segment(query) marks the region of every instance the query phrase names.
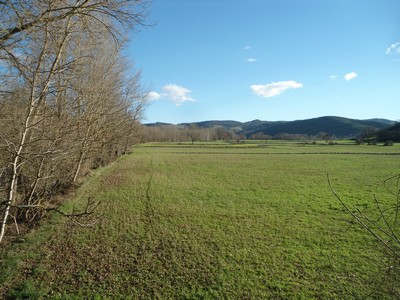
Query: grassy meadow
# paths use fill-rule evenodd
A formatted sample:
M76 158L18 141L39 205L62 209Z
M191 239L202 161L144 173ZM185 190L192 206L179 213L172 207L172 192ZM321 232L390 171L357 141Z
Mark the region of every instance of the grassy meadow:
M135 148L132 154L123 157L108 167L94 171L63 209L69 212L83 208L88 197L101 202L95 214L102 217L93 228L82 228L68 220L57 215L50 215L23 238L17 238L5 248L0 249L0 297L39 299L47 297L53 299L340 299L384 298L385 287L382 250L379 244L349 216L330 190L327 179L329 173L334 190L351 207L355 206L372 215L375 209L374 196L384 205L395 201L382 182L400 171L400 144L389 147L358 145L347 142L331 145L322 143L311 145L296 142L262 141L238 144L218 143L143 144Z

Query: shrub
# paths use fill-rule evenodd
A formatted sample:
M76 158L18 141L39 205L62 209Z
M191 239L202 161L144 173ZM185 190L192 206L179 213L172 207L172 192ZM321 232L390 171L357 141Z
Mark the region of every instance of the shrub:
M384 142L384 146L393 146L394 144L395 143L391 140L387 140Z

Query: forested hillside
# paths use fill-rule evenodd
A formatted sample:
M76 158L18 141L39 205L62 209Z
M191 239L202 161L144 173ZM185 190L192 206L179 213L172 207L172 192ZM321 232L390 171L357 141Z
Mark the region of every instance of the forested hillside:
M394 142L400 142L400 123L397 123L393 125L383 129L382 130L378 132L377 137L379 141L388 141L390 140Z
M184 123L176 125L163 123L146 124L147 130L147 137L154 138L158 135L163 135L166 140L167 136L172 140L178 141L177 136L182 136L183 131L188 132L190 136L197 136L197 139L222 139L226 138L241 139L248 138L253 139L275 138L279 139L306 138L314 137L323 138L355 138L367 129L377 131L393 124L393 121L384 119L377 119L361 120L330 116L311 119L291 121L267 121L255 120L247 122L229 121L208 121L188 123ZM203 129L202 134L200 133L199 129Z

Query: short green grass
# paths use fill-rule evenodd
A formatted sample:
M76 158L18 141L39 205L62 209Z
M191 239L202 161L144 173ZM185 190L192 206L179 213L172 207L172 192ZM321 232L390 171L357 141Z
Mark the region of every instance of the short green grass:
M88 196L102 202L97 212L102 218L94 228L81 228L57 216L43 221L43 225L28 234L24 243L16 243L2 250L0 265L3 296L14 299L50 297L56 299L287 299L309 299L366 298L373 288L379 297L385 297L375 283L381 279L382 251L376 241L357 225L331 193L327 180L328 173L336 192L351 206L356 205L366 211L373 211L374 193L382 203L390 203L393 199L383 186L383 180L400 172L400 147L366 146L343 143L337 145L259 142L239 145L221 143L207 144L147 144L136 148L133 154L122 158L107 168L96 171L68 204L66 210L83 207Z

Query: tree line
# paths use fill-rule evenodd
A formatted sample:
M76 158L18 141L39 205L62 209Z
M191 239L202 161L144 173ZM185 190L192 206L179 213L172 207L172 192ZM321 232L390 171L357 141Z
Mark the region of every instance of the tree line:
M400 142L400 124L398 122L390 126L379 130L372 128L365 128L355 139L358 144L363 144L374 145L379 142L383 142L387 146L391 146L396 142Z
M298 134L280 133L273 135L266 134L262 132L255 133L248 136L232 129L228 129L223 127L218 127L204 128L193 124L188 126L184 125L152 125L143 127L141 133L143 142L191 142L193 143L197 141L226 141L239 142L245 140L298 140L311 143L317 140L322 140L328 143L333 143L337 138L333 135L323 132L321 132L316 135Z
M314 143L317 141L324 141L328 144L335 144L338 139L335 135L325 132L320 132L314 135L306 134L297 134L281 132L273 135L262 132L261 131L246 135L242 133L240 127L232 128L227 128L223 126L201 127L195 124L185 125L184 124L178 125L153 124L145 125L141 130L141 142L183 142L208 141L228 141L239 142L245 140L293 140L302 141L306 143ZM352 139L358 144L366 144L373 145L379 142L389 145L400 141L400 123L395 124L380 130L370 127L364 128L358 135L347 139Z
M53 196L66 190L90 169L105 165L128 151L130 146L138 140L138 127L145 105L146 94L140 83L140 73L131 74L127 68L127 63L121 54L128 32L144 23L148 6L145 0L9 0L0 2L0 223L0 242L5 235L7 224L35 220L49 207Z
M221 127L217 128L202 128L195 125L185 126L165 125L167 126L143 126L142 131L142 142L191 142L193 143L197 141L214 141L221 140L223 141L237 139L246 139L243 135L241 136L237 134L232 130L229 130Z

